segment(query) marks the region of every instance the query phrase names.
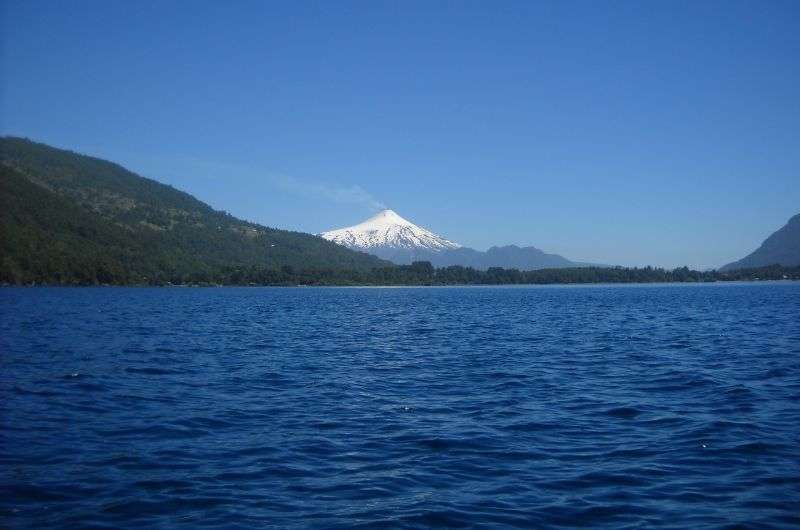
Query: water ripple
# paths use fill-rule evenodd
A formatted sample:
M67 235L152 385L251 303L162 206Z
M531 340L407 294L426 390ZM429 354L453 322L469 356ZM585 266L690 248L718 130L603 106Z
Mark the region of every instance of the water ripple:
M800 524L800 284L391 289L2 289L0 299L0 527L187 528L427 528L789 528Z

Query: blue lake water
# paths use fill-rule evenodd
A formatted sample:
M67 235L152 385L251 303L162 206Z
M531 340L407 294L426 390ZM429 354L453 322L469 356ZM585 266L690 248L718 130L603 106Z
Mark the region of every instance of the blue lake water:
M696 285L472 288L0 289L0 527L258 528L501 527L546 528L788 528L800 526L800 283Z

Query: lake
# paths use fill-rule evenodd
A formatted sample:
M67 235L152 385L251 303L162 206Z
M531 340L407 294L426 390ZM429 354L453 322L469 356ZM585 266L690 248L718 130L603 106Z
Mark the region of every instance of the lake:
M787 528L800 526L800 282L743 284L433 288L0 288L0 528L306 528L520 527L525 528Z

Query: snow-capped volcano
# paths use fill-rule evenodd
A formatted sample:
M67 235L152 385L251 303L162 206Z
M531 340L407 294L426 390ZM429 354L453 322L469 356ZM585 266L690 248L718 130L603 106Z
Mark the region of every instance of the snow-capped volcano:
M326 239L353 249L372 254L400 265L412 263L416 261L427 261L437 267L446 267L456 265L484 270L490 267L515 268L521 270L532 270L544 268L577 267L588 265L570 261L559 255L546 253L534 247L519 247L512 245L491 248L484 252L465 247L441 237L406 220L393 211L387 209L354 226L324 232L318 235Z
M460 245L443 238L406 220L390 209L387 209L356 225L320 233L321 237L345 246L375 254L384 254L379 251L408 250L412 251L423 250L435 252L459 248Z

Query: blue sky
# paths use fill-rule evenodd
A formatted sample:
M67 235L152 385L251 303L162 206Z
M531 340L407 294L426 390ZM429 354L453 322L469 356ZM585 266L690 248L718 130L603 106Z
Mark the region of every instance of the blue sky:
M495 244L531 245L578 260L635 265L714 267L744 256L800 208L800 2L665 2L144 2L50 2L1 0L0 131L114 160L144 175L171 184L237 216L268 225L312 232L356 223L384 203L408 219L460 243L482 249Z

